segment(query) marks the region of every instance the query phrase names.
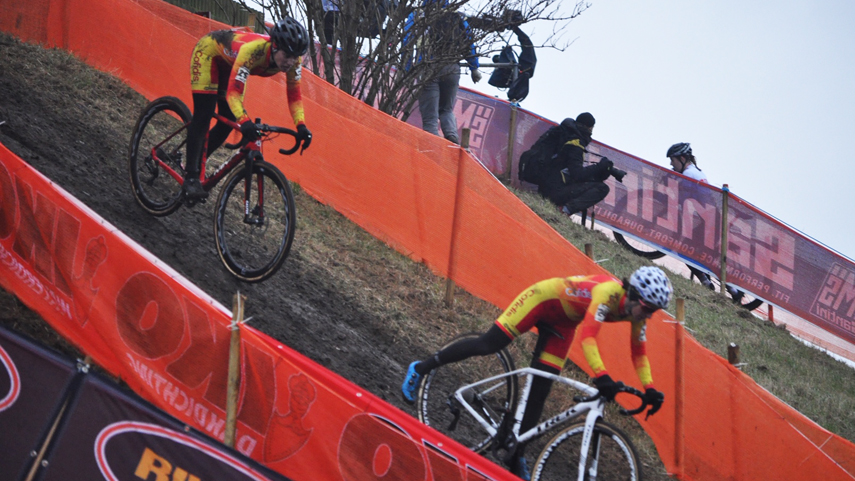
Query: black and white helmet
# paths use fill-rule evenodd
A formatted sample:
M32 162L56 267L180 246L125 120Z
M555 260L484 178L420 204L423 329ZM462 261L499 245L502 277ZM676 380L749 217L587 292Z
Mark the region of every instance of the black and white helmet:
M660 268L649 266L642 266L633 273L629 280L630 286L635 289L643 304L656 309L665 309L668 305L673 292L673 288L668 278Z
M309 44L308 32L303 25L293 18L287 16L276 22L273 28L269 30L270 37L277 49L282 50L290 56L297 57L304 55L307 52Z
M673 145L669 148L667 152L666 157L682 156L687 155L692 155L692 151L691 147L689 143L678 143Z

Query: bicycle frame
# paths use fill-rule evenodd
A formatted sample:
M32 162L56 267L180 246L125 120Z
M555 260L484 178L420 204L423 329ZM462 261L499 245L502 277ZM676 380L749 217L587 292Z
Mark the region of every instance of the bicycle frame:
M208 160L207 149L207 133L206 140L202 152L200 182L205 189L209 190L213 187L244 160L249 161L250 156L247 154L251 151L260 151L260 147L257 142L249 143L245 144L240 150L232 155L229 159L216 169L210 176L206 175L206 165ZM162 168L182 186L184 181L183 175L178 172L171 166L159 158L156 153L157 149L188 128L189 124L188 123L152 148L151 156L158 164ZM218 113L214 113L214 118L219 121L224 123L235 130L240 130L240 126L236 123L223 116Z
M527 404L534 376L544 377L567 385L584 393L587 398L598 394L598 390L578 381L532 368L522 368L462 386L455 391L453 396L495 440L500 427L489 421L476 410L466 398L475 399L470 395L474 387L490 384L502 379L512 376L525 376L526 380L514 415L512 431L516 443L523 443L538 437L562 424L569 422L581 416L586 415L585 426L579 463L579 480L583 479L584 471L594 432L594 425L598 419L602 418L606 401L601 398L579 402L567 409L521 434L519 431ZM498 383L482 392L487 392L497 389L502 383Z

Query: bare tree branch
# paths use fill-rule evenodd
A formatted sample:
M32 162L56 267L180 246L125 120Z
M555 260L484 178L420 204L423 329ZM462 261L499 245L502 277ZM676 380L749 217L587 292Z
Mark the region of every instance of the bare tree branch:
M418 56L414 48L417 42L404 43L405 33L415 40L424 36L441 15L450 11L464 13L471 27L471 40L476 44L478 57L489 57L511 43L510 28L522 24L524 29L548 26L528 33L532 39L540 37L534 47L564 50L572 43L562 39L571 21L583 13L591 4L583 0L451 0L442 8L425 8L425 0L331 0L339 7L337 15L324 12L323 0L240 0L246 8L261 9L269 22L287 15L302 21L320 47L311 44L307 56L313 72L344 91L389 114L406 118L423 84L435 78L444 66L461 62L469 54L464 45L432 49L422 44ZM332 32L324 28L325 16L328 22L334 16L336 23ZM405 31L406 20L412 16L413 22L409 31ZM573 7L565 8L568 1Z

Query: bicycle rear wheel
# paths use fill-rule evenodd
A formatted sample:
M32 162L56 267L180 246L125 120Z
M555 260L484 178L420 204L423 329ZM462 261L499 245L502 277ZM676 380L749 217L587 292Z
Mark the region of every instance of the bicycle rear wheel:
M613 231L614 239L620 244L638 256L648 259L658 259L666 255L665 254L646 244L624 236L616 231Z
M145 107L134 128L129 148L129 173L134 195L138 203L147 211L156 216L163 216L173 213L181 204L182 197L181 192L184 172L187 132L186 125L190 122L191 113L182 101L174 97L162 97L151 102ZM158 162L158 158L176 173L177 178Z
M215 226L215 234L217 249L221 259L228 270L239 279L249 282L260 282L270 277L281 267L291 248L296 226L295 201L288 181L280 171L266 162L255 161L249 188L249 215L245 212L246 167L232 172L220 192L217 202Z
M763 304L763 300L759 298L756 298L749 293L733 288L728 285L726 288L727 293L733 303L742 308L751 311L759 307ZM712 279L716 292L720 291L720 283L718 279L713 277Z
M423 376L418 389L417 407L419 420L475 451L482 454L489 446L492 438L468 411L455 401L450 401L454 391L464 385L514 370L514 362L507 350L503 349L495 354L486 356L475 356L459 362L442 366ZM504 416L514 412L517 396L517 378L513 376L474 388L471 404L496 428L500 426ZM444 348L460 340L478 338L481 333L467 333L456 337L441 347ZM454 409L460 410L457 426L451 429L451 424L455 418Z
M627 436L616 427L600 419L595 423L591 444L586 462L584 480L598 480L638 481L642 479L641 465L635 448ZM582 421L573 424L562 430L547 443L533 467L532 481L574 480L578 479L582 440L586 422Z

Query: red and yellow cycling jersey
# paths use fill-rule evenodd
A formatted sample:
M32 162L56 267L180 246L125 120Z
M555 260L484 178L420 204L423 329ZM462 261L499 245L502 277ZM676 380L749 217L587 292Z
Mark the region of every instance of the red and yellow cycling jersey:
M268 36L237 30L222 30L213 32L201 38L194 49L191 61L191 86L193 93L207 93L224 95L238 123L250 120L243 106L246 85L249 75L268 77L280 72L272 57L272 44ZM294 67L287 72L287 93L290 112L296 126L305 122L300 85L303 59L299 57Z
M631 322L631 350L634 366L640 380L645 388L652 386L652 379L649 362L646 355L646 321L634 322L625 305L627 297L621 281L606 275L597 275L547 279L537 283L522 292L495 322L512 339L543 322L556 333L541 332L540 336L548 336L539 355L539 360L560 370L563 366L577 329L585 358L597 377L608 373L599 354L596 338L603 323L622 322Z

